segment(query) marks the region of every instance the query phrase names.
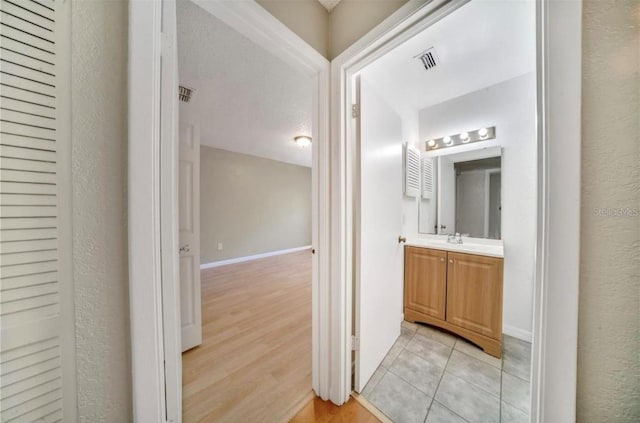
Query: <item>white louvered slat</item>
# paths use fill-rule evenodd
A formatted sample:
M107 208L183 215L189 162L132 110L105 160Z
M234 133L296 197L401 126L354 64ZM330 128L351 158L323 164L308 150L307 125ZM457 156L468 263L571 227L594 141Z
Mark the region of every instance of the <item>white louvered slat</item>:
M27 138L15 136L8 136L2 133L2 138L0 146L0 157L7 158L15 158L27 160L44 161L52 163L56 163L56 158L55 143L49 141L45 142L40 146L31 146L29 145L33 140ZM23 146L15 146L21 144Z
M43 239L49 239L56 238L58 232L56 228L27 228L29 229L13 230L5 230L2 235L2 242L8 242L23 241Z
M0 179L9 182L16 182L36 184L40 184L55 185L57 178L56 173L36 172L29 170L10 170L0 169Z
M57 206L56 197L53 195L38 195L16 194L0 194L0 204L3 206Z
M11 360L5 360L2 364L2 376L6 376L7 374L20 371L27 368L52 359L58 358L60 355L59 345L56 343L50 343L49 345L43 348L40 344L39 348L29 353L24 354Z
M35 404L32 404L31 411L21 415L14 417L7 417L10 418L2 423L32 423L38 421L44 421L50 414L60 411L60 406L61 392L56 399L52 400L48 403L36 407Z
M422 157L422 187L421 192L422 198L427 199L433 198L434 194L434 174L434 163L432 158L426 157Z
M31 102L27 102L7 97L2 98L2 103L4 110L9 110L17 112L28 113L33 114L47 118L54 119L55 117L55 110L54 108L37 105Z
M33 111L27 113L20 111L16 111L8 108L4 101L0 110L0 118L4 122L8 121L23 125L34 126L40 128L45 128L51 131L55 131L55 118L39 115Z
M50 63L55 61L55 54L49 52L24 43L4 36L0 35L0 51L5 52L9 51L18 53L33 59L46 63Z
M55 109L56 103L55 96L47 95L43 93L30 91L4 84L2 87L2 102L5 104L6 99L13 99L39 106L51 108Z
M2 20L0 23L0 34L1 36L15 40L25 45L50 53L55 54L55 44L50 39L44 38L32 33L28 32L30 28L25 27L30 24L23 23L22 28L17 27L4 22L12 17L2 13ZM19 2L23 5L27 2Z
M30 21L10 13L3 10L2 22L6 25L11 27L16 28L20 31L23 31L37 38L49 41L52 37L52 30L34 23L33 21ZM39 16L37 15L29 14L32 16Z
M57 282L58 275L56 271L46 271L44 272L21 276L7 277L3 279L2 290L2 295L10 295L9 292L11 291L28 288L32 286L53 283Z
M49 61L43 60L30 56L25 52L20 50L16 51L2 47L2 61L12 64L21 66L27 69L43 73L45 75L50 75L49 82L55 85L55 65ZM33 75L38 75L37 73Z
M32 275L42 273L51 272L55 272L58 270L56 261L50 261L35 263L31 263L24 265L18 265L12 266L2 269L4 282L8 284L10 283L12 278L17 277L25 277L28 275Z
M57 222L56 218L37 218L24 217L18 218L4 219L0 218L0 230L4 231L7 230L26 230L48 228L57 228Z
M13 134L1 133L0 150L0 156L14 158L19 158L44 161L49 161L55 164L56 150L56 145L55 140L32 138ZM5 154L5 150L11 150L12 155Z
M40 94L44 96L55 97L56 92L55 87L46 83L37 80L33 80L19 74L4 73L0 73L0 83L22 90Z
M5 170L21 170L25 171L38 172L49 173L51 174L56 172L56 165L55 163L39 161L10 158L0 157L0 169Z
M4 324L13 326L23 324L26 322L37 322L40 320L52 318L60 313L59 299L59 294L56 293L2 304L2 311L0 316L3 320Z
M412 197L418 197L420 194L420 153L418 149L408 144L403 144L404 160L404 195Z
M55 141L55 129L51 129L50 127L36 126L22 123L19 121L11 121L2 117L3 113L0 113L0 132L4 134L5 133L14 134L19 136L36 138L46 140Z
M62 305L71 298L68 248L70 240L69 209L69 182L70 163L59 163L69 157L69 92L70 2L62 0L0 0L0 325L1 329L0 356L0 420L4 423L73 421L75 394L73 351L73 313Z
M12 218L35 217L55 217L57 212L57 206L0 206L0 216L4 218Z
M3 386L8 386L14 383L16 383L28 378L30 378L42 373L52 370L59 367L60 358L56 357L48 360L40 362L28 367L23 368L14 372L3 375Z
M58 282L51 282L46 284L34 285L15 289L3 290L0 299L2 303L14 302L28 298L44 295L53 294L58 292Z
M34 12L31 11L27 8L21 7L25 0L0 0L0 11L10 15L18 17L27 21L32 25L37 25L41 27L53 30L55 26L54 21Z
M0 192L12 194L56 194L56 185L35 184L15 182L0 182Z
M41 84L53 87L55 87L55 75L32 68L25 65L23 59L18 62L11 62L3 53L2 59L0 59L0 73L12 75L32 81ZM5 78L3 74L2 81Z
M58 390L62 387L61 378L56 378L38 385L32 389L28 389L11 396L2 396L0 400L0 409L4 410L8 410L14 407L16 407L28 401L56 390Z
M13 396L32 389L32 388L36 388L43 383L47 384L57 380L61 381L61 372L59 367L51 369L33 377L27 378L15 383L5 386L0 389L0 398L9 398Z
M0 266L12 266L56 260L58 255L57 250L45 250L41 251L37 251L20 253L4 254L0 255Z
M20 252L35 251L49 250L57 248L57 239L45 239L25 241L20 241L8 242L4 240L0 243L0 254L16 253Z

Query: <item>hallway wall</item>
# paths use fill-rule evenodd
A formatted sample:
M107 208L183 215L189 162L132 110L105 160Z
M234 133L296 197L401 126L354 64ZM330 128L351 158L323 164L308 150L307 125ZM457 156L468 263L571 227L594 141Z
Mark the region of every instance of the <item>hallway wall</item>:
M640 4L635 0L586 0L583 6L582 191L580 292L579 313L577 422L640 422L640 142Z
M72 85L71 90L72 112L71 131L72 135L73 243L73 274L75 289L77 388L79 423L129 423L132 418L128 281L127 180L127 97L128 1L74 0L72 4Z

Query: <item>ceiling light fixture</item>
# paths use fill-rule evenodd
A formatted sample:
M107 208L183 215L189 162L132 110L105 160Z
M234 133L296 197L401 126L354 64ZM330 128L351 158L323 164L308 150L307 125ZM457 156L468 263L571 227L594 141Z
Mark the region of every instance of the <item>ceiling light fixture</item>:
M310 146L312 142L312 138L308 136L297 136L295 137L294 138L294 142L299 146L303 148Z

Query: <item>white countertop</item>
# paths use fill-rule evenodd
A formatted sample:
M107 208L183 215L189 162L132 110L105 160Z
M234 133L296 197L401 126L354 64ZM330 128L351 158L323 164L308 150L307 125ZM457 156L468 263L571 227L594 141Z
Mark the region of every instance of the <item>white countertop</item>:
M501 240L493 240L463 237L463 243L459 244L447 243L447 236L439 236L435 235L428 237L422 237L408 238L405 245L411 246L428 248L441 250L479 255L502 258L504 257L504 248Z

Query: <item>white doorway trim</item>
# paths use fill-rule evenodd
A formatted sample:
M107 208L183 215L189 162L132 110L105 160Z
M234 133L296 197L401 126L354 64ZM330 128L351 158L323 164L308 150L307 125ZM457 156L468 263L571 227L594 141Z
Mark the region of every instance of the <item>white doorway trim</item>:
M534 295L531 421L575 421L579 257L581 60L581 35L582 1L543 0L536 3L536 25L538 80L538 210L536 279L534 285ZM353 265L353 205L358 199L354 197L355 146L352 135L350 80L368 64L462 5L469 0L411 0L364 37L332 61L331 93L332 185L332 234L331 269L332 335L331 400L340 405L348 399L351 389L351 352Z
M130 296L134 419L139 422L180 422L182 417L181 404L181 376L179 282L177 271L177 255L178 251L176 199L177 128L178 122L177 92L178 86L175 0L156 2L132 1L129 7L129 223ZM326 59L255 2L195 0L197 4L237 31L308 75L313 82L312 242L316 253L313 257L312 308L312 388L324 400L329 398L330 341L329 260L330 211L329 194L329 84L330 66Z

